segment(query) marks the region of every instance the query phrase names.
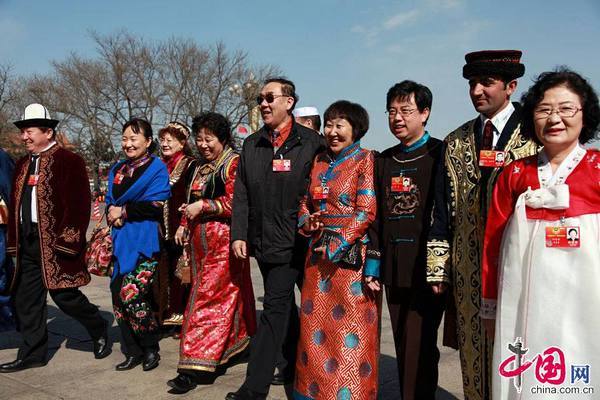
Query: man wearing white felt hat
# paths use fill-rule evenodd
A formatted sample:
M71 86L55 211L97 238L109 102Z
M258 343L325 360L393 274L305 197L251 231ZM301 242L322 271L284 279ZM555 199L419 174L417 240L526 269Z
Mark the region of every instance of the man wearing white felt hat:
M293 114L296 121L300 124L306 127L314 130L320 133L321 123L321 119L317 108L312 106L308 106L306 107L301 107L294 109Z
M59 146L55 140L55 129L59 121L51 118L47 109L42 104L30 104L25 110L23 117L14 123L21 131L20 137L29 154L17 161L13 181L10 206L7 252L18 261L8 289L14 296L18 328L23 338L15 361L0 365L0 373L12 372L46 365L48 343L46 298L48 293L61 310L81 323L92 337L94 358L105 358L111 351L107 334L108 322L101 317L98 310L78 288L89 283L90 279L84 260L87 227L89 222L91 197L85 163L81 157Z

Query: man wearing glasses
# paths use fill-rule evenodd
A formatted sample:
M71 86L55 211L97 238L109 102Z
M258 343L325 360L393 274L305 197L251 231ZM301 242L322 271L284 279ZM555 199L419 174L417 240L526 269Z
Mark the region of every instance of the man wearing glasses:
M481 258L485 225L490 196L497 177L502 168L513 161L536 153L536 144L520 135L521 114L519 103L511 103L510 98L517 88L517 78L522 77L526 68L520 62L521 50L486 50L466 54L463 75L469 82L469 92L473 105L479 114L476 118L465 123L445 138L442 158L443 162L436 179L433 219L427 246L427 279L436 294L444 293L448 285L453 286L448 295L451 300L446 315L444 344L460 349L465 399L491 399L490 387L492 343L486 338L479 311L483 312L481 301Z
M298 331L298 317L294 299L294 286L303 269L307 243L297 232L297 217L300 199L306 194L313 158L324 148L321 137L314 131L297 124L292 116L292 111L298 99L293 82L283 78L267 79L257 99L263 120L264 126L245 140L240 158L234 191L231 237L233 252L237 258L256 257L264 282L263 311L258 323L257 331L251 342L251 351L246 380L238 391L227 394L226 399L265 399L273 377L278 355L283 345L283 356L287 362L284 373L287 382L292 382Z
M381 260L381 280L384 284L395 344L401 395L404 400L420 399L424 400L435 399L438 377L438 364L440 355L437 345L437 334L444 308L444 298L435 295L426 281L426 242L433 204L433 187L435 172L441 158L442 142L430 136L425 129L431 111L432 93L426 86L407 80L394 85L387 93L387 110L389 129L400 143L377 156L375 167L375 182L378 206L377 217L369 232L370 240L367 257Z

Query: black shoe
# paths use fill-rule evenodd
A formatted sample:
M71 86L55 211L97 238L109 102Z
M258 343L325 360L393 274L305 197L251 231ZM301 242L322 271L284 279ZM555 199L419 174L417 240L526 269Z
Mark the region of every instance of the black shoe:
M159 365L160 357L158 351L152 351L145 354L143 360L143 371L149 371L155 368Z
M115 369L118 371L124 371L129 370L134 368L141 363L142 363L143 357L139 356L126 356L126 357L125 361L121 363L116 365Z
M47 365L47 361L39 361L27 359L24 360L18 359L12 362L0 365L0 373L8 373L15 372L32 368L36 368L41 367Z
M266 395L258 393L248 389L242 387L235 392L230 392L226 394L225 400L266 400Z
M168 381L167 385L172 388L172 393L181 394L186 393L191 390L195 389L197 385L192 377L186 374L182 374L180 373L177 377Z
M106 357L111 354L112 350L110 341L108 335L108 324L107 322L105 330L103 334L99 339L93 340L93 347L94 357L97 359L102 359Z
M278 371L273 376L271 383L271 385L278 386L291 384L293 381L293 377L291 377L283 373Z

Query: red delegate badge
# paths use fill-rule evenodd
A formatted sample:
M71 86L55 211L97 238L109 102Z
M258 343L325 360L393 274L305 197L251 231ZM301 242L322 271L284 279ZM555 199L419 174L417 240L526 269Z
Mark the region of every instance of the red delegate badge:
M26 183L30 186L36 186L38 183L39 179L39 175L35 174L36 175L29 175L28 182Z
M124 175L120 173L117 173L114 178L113 184L121 184L122 180L123 182Z
M315 186L313 189L312 197L316 200L325 200L328 198L329 188L326 186Z
M580 248L580 228L577 226L547 226L545 230L546 247L563 248Z
M402 176L398 176L396 177L392 177L391 180L391 191L396 193L401 192L410 192L411 189L413 185L412 183L412 179L410 177Z
M481 150L480 153L479 166L484 167L492 167L494 168L499 167L503 167L505 162L505 152L501 151L491 150Z
M287 172L291 171L291 160L287 159L274 159L273 162L272 167L274 172Z

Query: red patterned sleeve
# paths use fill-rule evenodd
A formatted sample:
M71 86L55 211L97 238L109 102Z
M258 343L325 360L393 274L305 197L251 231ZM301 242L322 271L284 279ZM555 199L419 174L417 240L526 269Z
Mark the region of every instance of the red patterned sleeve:
M226 181L225 182L225 194L214 199L202 199L202 214L205 215L218 216L226 218L231 218L232 214L232 206L235 180L239 161L239 156L236 155L225 168Z
M485 232L482 266L482 305L480 314L482 318L491 319L495 319L496 309L496 303L498 295L498 284L499 258L501 250L501 244L504 231L513 212L516 201L519 194L516 189L516 181L519 175L524 173L524 165L518 161L513 163L502 171L495 185L488 214Z

